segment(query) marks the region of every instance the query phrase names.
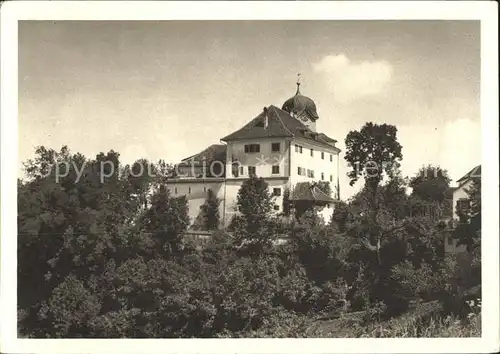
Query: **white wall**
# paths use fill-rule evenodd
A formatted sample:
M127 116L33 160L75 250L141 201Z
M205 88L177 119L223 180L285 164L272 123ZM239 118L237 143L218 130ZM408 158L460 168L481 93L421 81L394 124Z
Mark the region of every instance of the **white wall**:
M190 225L192 225L200 213L200 208L205 202L208 190L212 189L218 198L222 201L220 205L221 226L227 226L233 215L237 213L237 195L242 184L246 178L238 178L228 179L225 183L219 179L211 181L209 177L208 179L174 180L171 182L167 183L167 188L172 197L186 196L188 202ZM280 188L281 192L281 196L273 197L273 203L280 208L272 212L277 214L283 212L283 197L285 189L288 185L288 177L282 178L271 178L265 179L269 186L269 193L272 195L274 188Z
M330 182L333 192L335 188L339 171L338 170L338 163L339 155L336 151L313 143L307 140L300 139L296 139L292 141L291 152L291 184L294 185L299 182L306 182L321 181L321 173L324 173L324 181ZM306 168L306 175L304 176L298 175L298 167ZM314 170L314 178L307 177L307 169ZM296 152L295 145L302 146L302 153ZM324 159L321 159L321 152L324 152ZM311 156L310 149L313 149L313 156ZM332 155L332 161L330 161L330 155Z
M208 179L193 179L191 180L183 180L185 181L174 180L171 182L167 182L166 186L169 192L171 197L177 197L186 196L188 203L188 207L189 209L188 214L190 221L190 225L192 225L200 213L200 208L205 202L208 190L211 188L218 198L223 199L223 183L220 179L211 181ZM221 216L223 211L223 203L221 203L220 210Z
M256 166L256 173L258 177L288 177L288 168L287 163L289 155L288 148L289 144L287 140L282 138L273 139L271 138L246 140L227 143L226 178L232 178L232 163L233 159L237 160L243 168L243 174L239 174L239 178L248 178L248 166ZM260 153L245 153L244 147L248 144L260 144ZM271 152L271 143L280 143L280 152ZM272 174L272 165L280 165L279 174Z

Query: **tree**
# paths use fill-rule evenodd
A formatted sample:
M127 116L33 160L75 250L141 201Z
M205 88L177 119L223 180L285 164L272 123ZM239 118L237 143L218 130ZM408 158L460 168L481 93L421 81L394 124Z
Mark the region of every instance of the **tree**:
M290 190L289 188L288 188L289 187L285 188L283 195L283 215L287 217L290 216L291 210Z
M145 213L140 221L140 227L152 238L155 252L162 256L167 256L177 255L182 251L183 245L183 234L186 230L189 223L187 201L185 197L171 198L168 191L164 185L161 185L158 192L152 197L152 205Z
M366 220L368 223L365 232L368 236L365 240L365 244L368 248L377 252L377 257L380 264L380 250L382 231L381 227L377 224L377 217L379 209L378 189L385 173L390 178L394 176L402 158L402 147L397 140L397 127L385 124L379 125L370 122L365 124L360 131L350 131L345 139L346 149L345 159L351 169L347 174L350 179L350 185L354 185L362 174L365 181L365 187L369 209L369 214ZM375 241L375 245L371 244Z
M255 252L259 253L272 245L273 238L276 236L273 232L273 228L274 224L270 217L273 205L272 197L269 191L268 184L261 178L254 176L244 181L238 192L237 199L237 203L239 214L235 216L231 222L231 227L234 231L237 239L241 242L254 249Z
M451 180L448 175L447 171L438 166L427 165L421 168L415 176L411 179L409 184L412 189L412 195L417 197L423 201L440 203L444 202L448 188L449 188Z
M55 289L60 289L60 296L68 298L81 296L75 292L82 293L69 276L73 276L81 283L83 288L95 290L91 285L101 274L110 260L119 262L127 257L129 252L126 229L130 226L140 209L140 201L134 198L134 188L142 189L140 183L131 186L130 181L120 176L119 154L113 151L98 154L93 160L77 153L73 155L66 146L59 151L38 147L35 153L35 158L25 163L26 179L18 184L18 306L26 313L20 325L24 332L36 335L44 335L43 327L50 324L55 317L43 317L41 312L43 304L49 304L55 295ZM67 319L68 323L83 323L76 319ZM67 280L68 287L60 285Z
M464 244L469 252L477 252L480 250L481 232L481 178L474 178L472 180L470 188L466 189L468 202L466 205L457 203L456 208L459 219L459 223L454 232L454 236L459 239L459 244Z
M331 196L332 192L330 182L326 181L319 181L314 185L316 186L324 193L329 196Z
M202 212L203 224L206 230L214 230L218 229L220 221L220 217L219 206L221 201L215 194L212 189L208 189L207 193L207 197L205 202L200 208Z

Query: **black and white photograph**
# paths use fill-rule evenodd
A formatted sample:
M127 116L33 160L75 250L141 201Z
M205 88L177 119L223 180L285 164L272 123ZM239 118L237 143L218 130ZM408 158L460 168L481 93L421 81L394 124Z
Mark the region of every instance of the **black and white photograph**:
M498 351L498 62L498 53L485 53L485 22L497 26L496 3L477 3L477 12L461 11L457 16L401 19L378 15L340 18L333 2L281 2L201 5L190 1L177 3L183 14L194 12L193 18L178 16L171 6L164 13L115 2L99 13L99 6L83 6L64 17L53 2L44 4L42 19L2 4L2 205L2 309L6 311L1 327L22 341L41 351L44 342L28 342L35 339L186 339L216 339L212 352L277 352L279 346L250 348L245 339L303 338L303 344L286 344L282 351L314 352L307 339L360 339L356 348L324 340L320 352L352 351L440 352L453 341L465 340L452 350ZM361 348L364 339L446 339L441 347L381 345ZM4 31L15 14L18 20L12 38ZM7 59L7 38L14 40L16 53ZM497 84L485 93L485 81ZM204 352L203 341L191 351ZM222 9L232 9L234 17L224 15ZM78 341L67 352L79 352Z

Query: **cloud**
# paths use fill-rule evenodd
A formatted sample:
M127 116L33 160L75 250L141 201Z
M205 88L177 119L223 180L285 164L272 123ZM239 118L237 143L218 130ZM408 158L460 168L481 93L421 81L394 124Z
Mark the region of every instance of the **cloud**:
M391 78L393 70L391 65L385 61L367 61L353 62L343 54L338 55L330 55L325 57L317 63L313 64L314 71L323 74L325 82L329 90L333 92L335 101L342 103L348 103L359 98L378 94L382 92Z
M426 164L438 165L448 170L450 177L455 181L471 169L480 163L481 159L481 125L479 121L463 118L446 123L443 127L437 128L430 125L419 125L417 124L398 127L398 139L403 146L403 161L402 165L403 173L412 177L417 172L419 168Z

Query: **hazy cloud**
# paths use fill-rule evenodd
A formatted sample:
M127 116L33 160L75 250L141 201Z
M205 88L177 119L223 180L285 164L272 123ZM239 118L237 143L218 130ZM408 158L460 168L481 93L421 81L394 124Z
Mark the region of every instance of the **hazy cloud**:
M334 98L337 102L346 103L361 97L375 95L381 93L391 78L393 69L389 63L385 61L362 61L356 62L352 61L343 54L338 55L333 55L325 56L320 62L313 64L313 69L317 72L323 73L325 82L329 90L334 93Z
M417 172L419 168L426 164L438 165L448 171L453 180L452 184L465 173L481 162L481 127L480 122L466 118L462 118L455 121L451 121L445 124L444 127L434 127L428 124L422 125L406 125L398 127L398 139L403 146L403 160L402 167L403 173L411 177Z

